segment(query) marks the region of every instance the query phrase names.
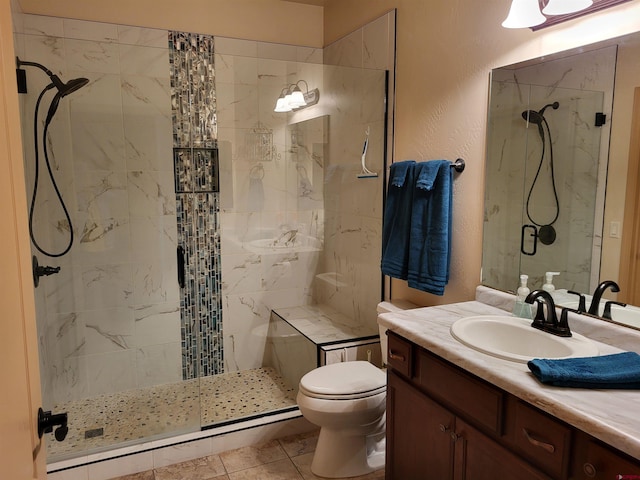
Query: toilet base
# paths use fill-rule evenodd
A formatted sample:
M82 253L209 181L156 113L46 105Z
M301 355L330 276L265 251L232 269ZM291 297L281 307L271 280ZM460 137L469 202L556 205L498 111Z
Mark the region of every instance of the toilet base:
M325 428L321 428L311 467L311 471L314 475L326 478L343 478L363 475L384 468L385 462L385 432L368 436L345 436L344 431L338 431Z

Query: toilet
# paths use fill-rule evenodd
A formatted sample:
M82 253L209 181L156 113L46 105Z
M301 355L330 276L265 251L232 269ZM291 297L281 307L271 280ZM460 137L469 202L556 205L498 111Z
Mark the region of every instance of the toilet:
M365 361L350 361L326 365L315 369L303 376L300 381L297 402L302 415L309 421L321 428L311 467L312 474L326 478L341 478L364 475L384 467L385 457L386 372ZM391 302L381 302L377 308L378 314L415 308L415 306L405 301L399 300ZM380 337L383 365L386 365L387 353L387 343L386 328L380 326Z

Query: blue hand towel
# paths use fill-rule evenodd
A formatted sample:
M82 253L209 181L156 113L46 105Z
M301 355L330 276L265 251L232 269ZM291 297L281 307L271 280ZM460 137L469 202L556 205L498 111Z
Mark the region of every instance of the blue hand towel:
M415 161L409 160L393 163L390 167L387 195L384 213L383 224L381 269L384 275L406 280L408 271L411 212L413 198L414 172Z
M555 386L602 389L640 389L640 355L634 352L624 352L622 353L593 357L561 359L554 360L546 359L535 359L528 362L528 366L534 376L543 383Z
M417 164L415 168L416 181L413 197L413 207L411 215L411 226L409 254L408 286L418 289L437 295L443 295L445 287L449 279L451 244L452 204L452 189L453 173L450 167L451 162L444 160L434 160Z

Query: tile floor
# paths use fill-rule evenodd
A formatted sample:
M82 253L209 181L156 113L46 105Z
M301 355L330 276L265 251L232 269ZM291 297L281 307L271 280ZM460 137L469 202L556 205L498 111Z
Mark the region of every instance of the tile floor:
M317 439L317 431L309 433L291 436L248 447L241 448L202 458L118 478L113 480L313 480L322 478L312 474L310 468ZM354 480L384 480L384 469L366 475L352 478Z

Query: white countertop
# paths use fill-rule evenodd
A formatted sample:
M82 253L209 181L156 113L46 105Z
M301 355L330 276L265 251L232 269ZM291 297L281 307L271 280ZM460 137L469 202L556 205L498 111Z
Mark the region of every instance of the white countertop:
M450 335L450 325L459 318L477 315L510 315L507 311L476 301L381 314L378 318L379 323L407 339L546 412L640 460L640 390L602 390L554 387L541 384L530 372L526 364L508 361L482 353L465 346ZM582 319L573 321L570 316L570 326L575 326L574 330L595 340L594 336L589 336L590 322L599 321L588 318L585 325L577 325ZM618 344L597 342L601 354L617 352L621 349L611 346ZM597 324L597 329L608 331L609 326L600 321L604 326ZM634 337L635 351L640 351L640 341ZM624 349L633 350L628 344ZM624 335L627 331L617 332Z

